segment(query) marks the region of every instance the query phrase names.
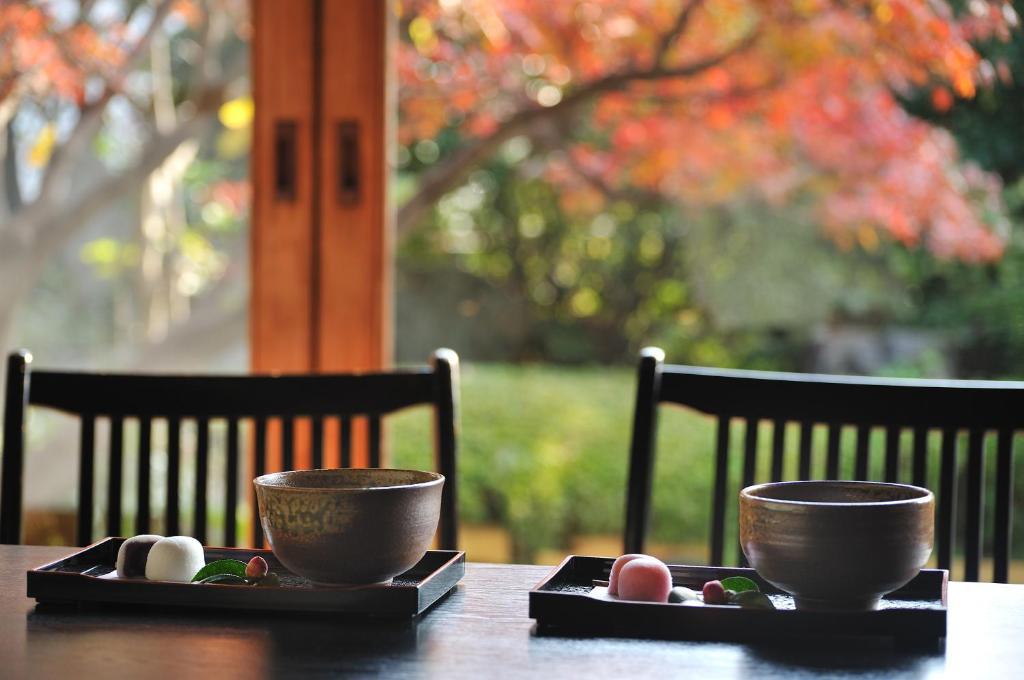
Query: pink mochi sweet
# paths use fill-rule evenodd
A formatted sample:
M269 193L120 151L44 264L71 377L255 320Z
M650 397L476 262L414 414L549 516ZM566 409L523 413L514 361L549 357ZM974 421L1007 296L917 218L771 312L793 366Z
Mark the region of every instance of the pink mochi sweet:
M610 572L608 590L608 594L614 596L618 595L618 581L620 572L623 566L634 559L647 557L651 557L644 554L624 554L616 559L613 564Z
M668 567L658 559L650 557L645 557L632 560L625 564L620 571L618 581L618 595L621 599L638 601L655 602L666 602L672 587L672 579Z

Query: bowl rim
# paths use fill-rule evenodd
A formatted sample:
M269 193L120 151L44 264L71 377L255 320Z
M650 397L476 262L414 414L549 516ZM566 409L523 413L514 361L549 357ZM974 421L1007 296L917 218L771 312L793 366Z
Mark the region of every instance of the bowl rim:
M278 491L293 491L311 493L363 493L401 489L425 488L443 484L445 480L444 475L431 471L401 468L318 468L316 469L292 470L272 472L261 475L253 479L253 483L256 488L270 489ZM350 470L377 472L396 472L415 473L430 476L425 481L402 484L395 484L383 486L361 487L325 487L285 485L275 482L283 478L318 472L344 472Z
M792 481L762 483L745 487L740 492L740 497L749 501L764 504L775 504L784 506L807 507L866 508L911 505L926 505L934 501L934 493L926 488L914 485L889 482L878 482L863 480L790 480ZM913 491L920 494L916 497L906 498L883 501L809 501L774 498L756 495L757 492L788 486L830 486L832 485L846 485L880 487Z

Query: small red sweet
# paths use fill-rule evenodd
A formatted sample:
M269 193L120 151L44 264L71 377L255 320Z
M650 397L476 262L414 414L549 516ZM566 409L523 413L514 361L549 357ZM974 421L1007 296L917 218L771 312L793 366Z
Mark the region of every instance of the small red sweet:
M252 558L247 564L245 570L245 574L247 578L262 578L268 574L268 565L262 557L257 555Z
M703 587L703 596L705 604L723 605L728 603L728 599L725 588L719 580L714 580L705 583Z

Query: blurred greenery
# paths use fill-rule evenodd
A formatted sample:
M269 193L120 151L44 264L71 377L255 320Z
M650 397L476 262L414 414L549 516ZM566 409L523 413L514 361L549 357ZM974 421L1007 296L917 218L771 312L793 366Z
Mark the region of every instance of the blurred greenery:
M472 364L463 367L459 467L460 518L464 522L501 524L511 533L514 560L530 562L542 548L565 548L576 534L621 533L624 514L629 442L635 386L633 372L625 367L569 367L530 365ZM705 541L707 533L707 492L710 488L712 428L702 426L705 419L690 415L665 420L660 430L661 453L652 537L667 540ZM432 468L429 413L414 411L397 415L391 421L392 462L399 467Z
M625 512L625 496L636 374L625 367L471 364L462 366L460 447L458 465L460 521L472 524L492 524L504 527L510 533L514 562L532 562L542 550L568 552L575 537L598 534L621 538ZM710 418L680 408L662 407L659 422L650 542L665 544L706 545L710 520L715 424ZM433 468L430 412L421 408L392 416L388 423L393 466L423 469ZM738 491L743 440L743 424L732 423L730 493ZM769 477L771 428L764 423L759 430L758 479ZM796 424L787 429L784 478L795 478L799 437ZM883 478L884 431L872 433L870 477ZM848 427L842 437L842 473L852 475L855 433ZM929 487L938 488L939 437L929 439ZM812 474L824 474L825 430L816 431ZM910 475L911 435L906 432L901 445L903 473ZM1024 522L1015 523L1014 554L1024 558ZM988 479L994 479L994 437L987 438ZM735 535L727 541L727 560L735 559ZM729 505L727 524L735 532L735 503ZM1017 456L1015 475L1024 479L1024 456ZM1016 514L1024 513L1024 492L1015 497ZM991 537L993 503L989 503L986 536ZM702 549L696 559L707 558Z

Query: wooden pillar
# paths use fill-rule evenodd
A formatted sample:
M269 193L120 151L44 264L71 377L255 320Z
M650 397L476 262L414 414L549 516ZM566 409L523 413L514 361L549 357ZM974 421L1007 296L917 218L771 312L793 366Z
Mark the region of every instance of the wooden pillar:
M252 0L254 29L252 75L256 111L251 174L254 194L252 222L250 327L251 367L254 372L342 372L376 370L391 364L391 237L386 192L388 181L386 145L393 136L389 120L394 110L389 96L390 3L379 0ZM299 467L310 465L308 424L296 424L295 465ZM337 424L329 421L325 437L325 462L337 465ZM367 461L366 428L361 424L355 428L353 459L357 465ZM268 451L271 469L280 464L276 448ZM267 444L280 442L272 422Z
M391 223L388 205L388 141L394 137L388 122L393 114L387 65L392 21L388 9L392 4L378 0L350 0L346 2L323 1L321 9L321 35L319 141L320 152L318 250L320 257L318 276L318 330L316 366L321 371L365 371L390 366L392 342L391 335ZM366 464L367 424L361 420L354 422L354 458L358 464Z
M386 147L392 131L387 123L391 113L387 70L388 28L388 3L377 0L350 0L346 2L324 2L322 8L322 59L319 72L321 86L320 151L324 170L320 176L319 208L320 212L319 246L320 263L318 367L324 370L373 370L390 363L391 280L390 223L387 201L388 172Z
M315 256L314 237L313 133L314 117L314 0L296 0L284 3L273 0L253 0L252 80L255 111L251 174L253 201L251 228L250 355L253 372L306 372L314 369L314 298L312 264Z

